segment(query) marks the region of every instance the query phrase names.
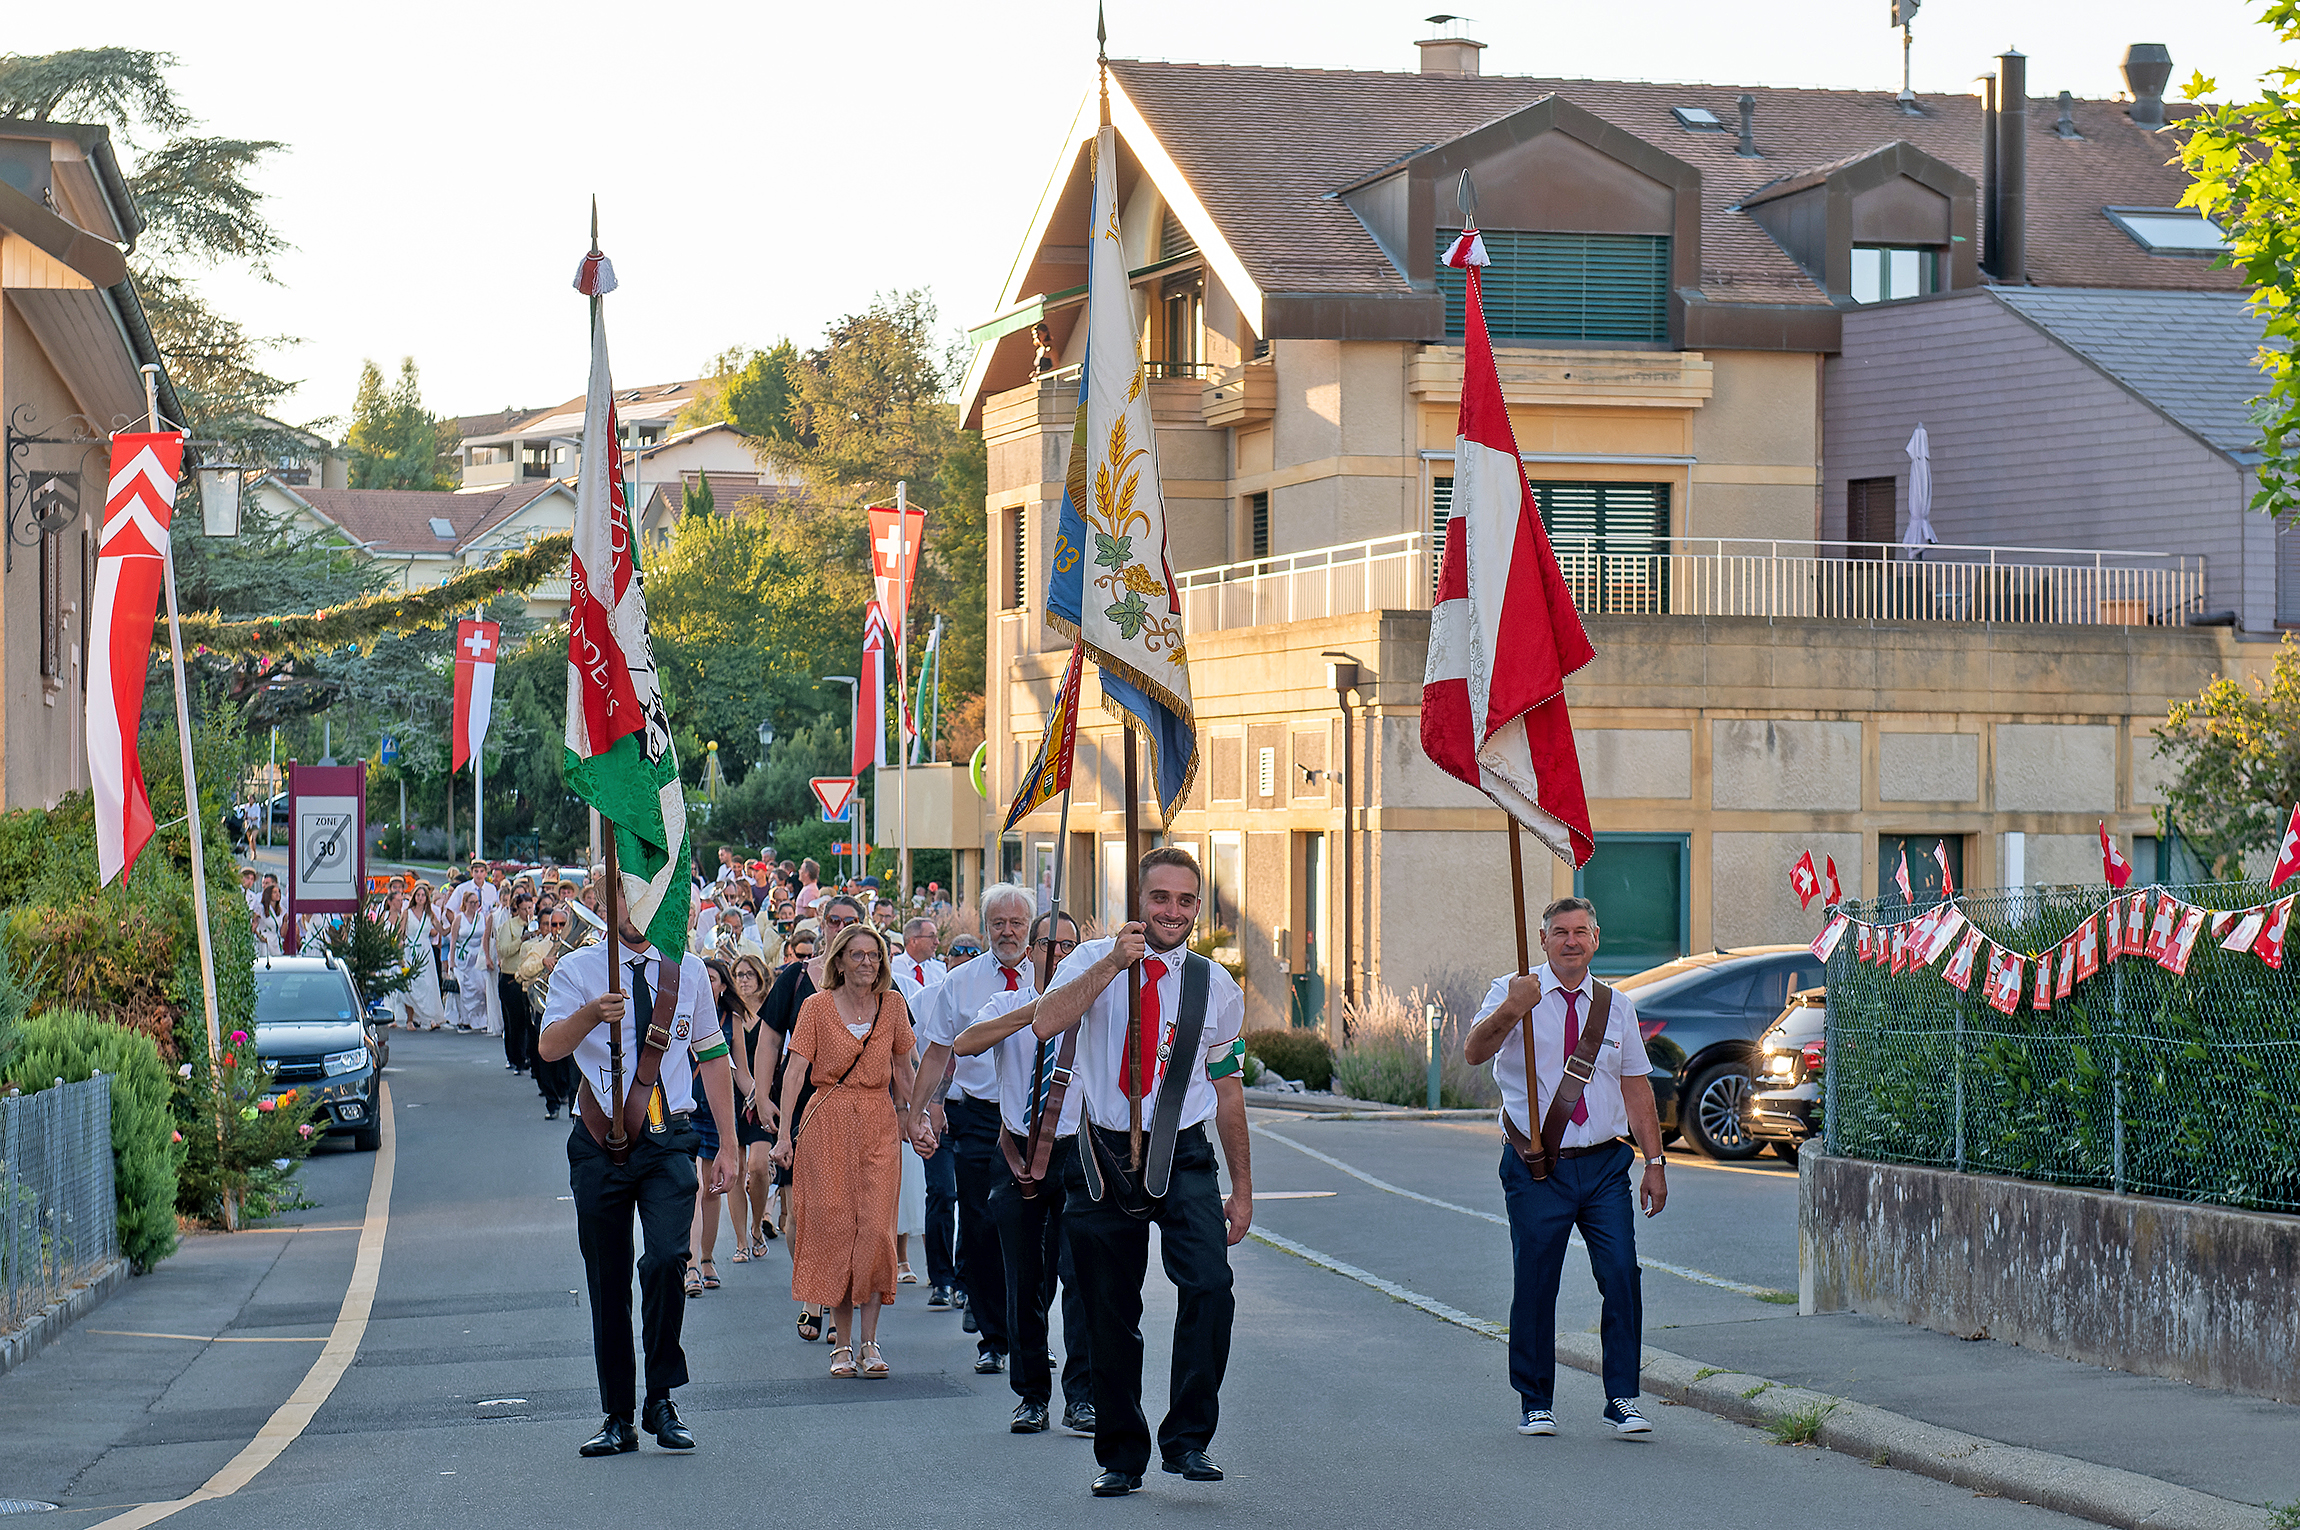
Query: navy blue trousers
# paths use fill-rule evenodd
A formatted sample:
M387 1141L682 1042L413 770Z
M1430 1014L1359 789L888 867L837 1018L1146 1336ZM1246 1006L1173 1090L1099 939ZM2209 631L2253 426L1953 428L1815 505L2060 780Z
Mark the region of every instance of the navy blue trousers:
M1614 1151L1561 1160L1546 1181L1535 1180L1513 1148L1504 1144L1499 1172L1511 1231L1514 1271L1509 1343L1510 1380L1526 1409L1550 1410L1554 1404L1556 1298L1570 1234L1579 1227L1602 1298L1601 1336L1605 1390L1609 1399L1637 1397L1642 1324L1641 1277L1635 1250L1634 1203L1626 1172L1635 1154L1626 1143Z
M942 1141L934 1155L924 1161L926 1230L924 1236L930 1285L963 1289L955 1254L955 1224L959 1201L956 1176L956 1150L948 1140Z

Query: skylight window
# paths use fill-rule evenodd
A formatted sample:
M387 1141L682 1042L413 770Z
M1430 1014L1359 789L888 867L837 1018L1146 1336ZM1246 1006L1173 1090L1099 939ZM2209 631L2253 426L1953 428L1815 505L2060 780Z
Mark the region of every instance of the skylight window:
M1696 132L1725 132L1725 124L1710 110L1697 107L1671 107L1672 115L1685 130Z
M453 541L457 536L451 521L443 517L430 517L429 522L430 528L435 537L442 540Z
M2227 234L2216 222L2192 210L2178 209L2117 207L2105 207L2104 213L2148 253L2172 256L2208 257L2221 253L2227 249Z

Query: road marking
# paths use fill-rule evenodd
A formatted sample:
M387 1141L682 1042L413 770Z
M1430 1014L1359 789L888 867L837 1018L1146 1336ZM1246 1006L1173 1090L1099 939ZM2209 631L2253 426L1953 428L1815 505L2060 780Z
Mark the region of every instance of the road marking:
M294 1337L213 1336L174 1333L106 1330L86 1330L93 1335L133 1337L147 1339L177 1340L200 1343L328 1343L328 1336Z
M1297 1242L1257 1227L1250 1229L1250 1237L1365 1285L1449 1323L1463 1327L1490 1339L1506 1342L1509 1335L1505 1327L1471 1315Z
M1329 1165L1372 1186L1403 1197L1505 1227L1509 1225L1505 1217L1414 1192L1375 1177L1332 1156L1256 1125L1249 1130ZM1707 1272L1640 1255L1639 1266L1754 1297L1769 1294L1773 1288L1738 1282ZM1577 1231L1569 1236L1569 1243L1576 1247L1587 1247Z
M1268 1200L1297 1200L1334 1197L1339 1193L1332 1191L1256 1191L1252 1198L1257 1201Z
M1682 1157L1669 1160L1672 1168L1692 1168L1704 1171L1751 1175L1794 1185L1797 1181L1797 1172L1792 1168L1772 1169L1717 1162L1698 1157Z
M396 1154L396 1134L389 1082L384 1082L379 1094L380 1142L353 1272L336 1320L322 1352L290 1398L278 1407L250 1442L196 1491L177 1500L146 1504L98 1523L92 1530L142 1530L195 1505L233 1495L264 1470L302 1434L355 1359L371 1317L386 1237Z

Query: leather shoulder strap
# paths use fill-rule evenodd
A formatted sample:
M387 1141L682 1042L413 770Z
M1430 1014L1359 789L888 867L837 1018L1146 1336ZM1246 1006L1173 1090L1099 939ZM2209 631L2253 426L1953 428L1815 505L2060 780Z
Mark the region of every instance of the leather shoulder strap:
M1601 982L1593 982L1590 1010L1583 1022L1575 1052L1567 1063L1559 1087L1541 1121L1541 1137L1538 1143L1528 1138L1503 1109L1502 1118L1506 1137L1537 1179L1545 1178L1556 1161L1567 1122L1594 1071L1595 1059L1608 1031L1613 990ZM1540 1094L1534 1057L1531 1014L1520 1024L1530 1117Z
M1195 1070L1208 1007L1210 960L1185 948L1176 1027L1165 1067L1145 1155L1144 1185L1150 1195L1162 1197L1167 1191L1179 1118Z

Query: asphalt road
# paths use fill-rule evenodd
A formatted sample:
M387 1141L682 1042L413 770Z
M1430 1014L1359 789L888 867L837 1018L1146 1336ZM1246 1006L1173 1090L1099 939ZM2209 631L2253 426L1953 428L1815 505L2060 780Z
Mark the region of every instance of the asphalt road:
M1217 1454L1229 1481L1193 1486L1157 1474L1126 1504L1092 1505L1090 1444L1061 1434L1011 1437L1005 1378L975 1376L956 1315L927 1311L912 1288L881 1325L891 1381L832 1381L825 1346L798 1341L781 1246L762 1264L719 1263L724 1287L686 1305L693 1384L679 1398L702 1449L582 1462L573 1450L598 1424L566 1174L564 1136L486 1038L399 1034L391 1074L396 1170L371 1318L350 1369L275 1461L229 1497L190 1505L165 1521L172 1526L729 1524L1007 1526L1060 1514L1332 1527L1428 1515L1450 1525L1506 1525L1594 1511L1610 1522L1858 1517L1864 1530L2071 1523L2040 1510L1805 1448L1681 1407L1655 1407L1656 1434L1626 1442L1601 1425L1597 1379L1561 1371L1558 1438L1520 1439L1500 1343L1256 1240L1233 1249L1240 1308ZM312 1208L285 1219L295 1228L198 1239L0 1383L0 1495L62 1504L48 1525L94 1525L196 1490L252 1441L313 1367L351 1281L376 1157L330 1146L305 1168ZM1492 1129L1477 1123L1315 1122L1262 1113L1255 1147L1259 1226L1476 1318L1505 1319L1509 1280ZM1640 1228L1643 1255L1732 1286L1647 1268L1648 1341L1667 1348L1670 1323L1782 1323L1792 1311L1732 1287L1793 1287L1795 1184L1783 1170L1683 1167L1665 1216ZM1162 1393L1172 1301L1154 1272L1148 1323L1153 1398ZM1594 1326L1598 1305L1585 1263L1569 1262L1559 1326Z

